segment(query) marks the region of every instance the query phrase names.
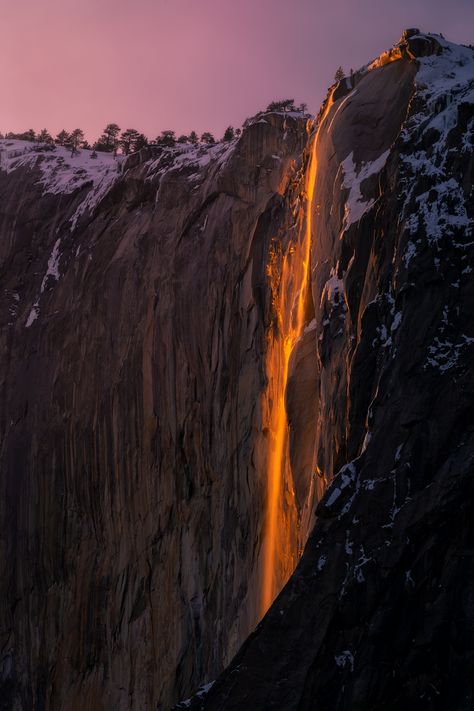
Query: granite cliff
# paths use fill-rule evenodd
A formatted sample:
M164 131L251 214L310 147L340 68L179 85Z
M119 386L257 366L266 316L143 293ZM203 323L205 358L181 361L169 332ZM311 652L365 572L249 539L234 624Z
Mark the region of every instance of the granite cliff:
M262 114L249 121L239 139L210 148L146 149L120 163L107 156L69 158L62 149L50 151L20 142L0 141L0 270L2 286L0 352L0 498L2 579L0 583L0 709L167 709L205 683L196 696L178 706L211 709L396 709L416 701L418 708L469 709L473 702L472 528L471 513L474 322L472 317L474 68L473 50L409 30L395 47L332 88L315 122L300 114ZM251 631L283 586L262 622Z
M308 116L271 114L251 120L238 141L212 147L145 150L118 164L109 155L69 157L67 150L6 141L1 143L0 216L2 275L1 483L3 547L2 610L2 702L5 708L168 708L228 662L260 617L260 552L266 491L265 472L266 441L259 402L265 383L264 355L272 298L267 282L267 258L272 238L289 230L291 185L298 182L308 133Z
M328 487L316 507L316 522L299 565L272 607L223 675L182 706L207 710L334 709L340 711L398 711L403 708L467 711L474 706L473 521L473 299L474 50L412 30L391 50L332 89L319 118L315 210L311 261L316 343L312 373L317 384L316 473Z

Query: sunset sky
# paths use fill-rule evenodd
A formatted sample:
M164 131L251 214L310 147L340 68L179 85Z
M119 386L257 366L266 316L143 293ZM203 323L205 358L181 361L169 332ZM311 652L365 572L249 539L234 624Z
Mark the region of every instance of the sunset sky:
M174 129L177 133L210 130L220 137L228 124L237 125L273 100L288 97L307 102L311 111L316 112L339 64L347 70L360 66L394 43L405 27L417 26L426 31L441 32L450 40L465 43L474 42L474 0L253 0L8 0L0 0L2 99L0 103L0 132L46 128L55 134L61 129L83 128L90 141L95 139L105 124L115 120L122 128L133 127L153 138L164 129Z

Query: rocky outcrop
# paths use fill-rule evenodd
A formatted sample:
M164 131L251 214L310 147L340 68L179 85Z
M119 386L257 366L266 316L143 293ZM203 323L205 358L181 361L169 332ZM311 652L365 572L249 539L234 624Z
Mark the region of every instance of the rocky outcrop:
M262 622L218 680L180 707L214 710L331 709L397 711L401 708L469 710L474 704L472 669L474 654L473 574L472 568L473 404L474 291L472 281L474 204L473 200L474 50L453 45L440 38L409 32L398 47L356 74L356 80L336 87L320 115L316 149L318 160L312 256L312 287L316 352L313 371L317 392L316 477L330 483L317 508L317 521L298 567Z

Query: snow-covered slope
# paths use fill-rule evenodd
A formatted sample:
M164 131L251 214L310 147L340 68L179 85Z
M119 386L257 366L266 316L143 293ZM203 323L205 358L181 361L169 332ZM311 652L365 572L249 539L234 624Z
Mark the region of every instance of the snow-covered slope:
M95 188L108 176L109 182L120 173L121 156L115 157L110 153L97 152L95 159L91 150L79 150L75 155L71 155L71 151L62 146L36 143L18 140L0 139L0 169L9 173L21 167L33 168L38 167L40 171L39 181L45 193L71 193L85 185L91 184L91 188Z
M115 157L109 153L97 152L94 159L92 150L79 150L74 156L66 147L32 143L27 141L0 139L0 170L8 173L23 168L38 170L38 183L41 187L43 194L69 194L84 189L84 197L71 218L71 226L74 228L80 216L86 211L92 211L116 180L121 171L121 164L124 160L122 156Z

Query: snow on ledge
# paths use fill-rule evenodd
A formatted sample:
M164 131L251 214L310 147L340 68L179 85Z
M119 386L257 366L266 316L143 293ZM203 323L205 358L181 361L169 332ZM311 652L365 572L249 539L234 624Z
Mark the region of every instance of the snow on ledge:
M89 192L73 216L71 230L75 227L77 220L86 209L92 209L120 175L123 157L114 157L112 153L97 152L96 158L91 157L92 150L81 149L76 155L72 156L70 150L61 146L48 147L43 144L20 140L0 139L0 170L9 173L21 168L33 169L38 168L40 172L38 183L42 186L43 194L71 194L77 190L89 186Z
M374 205L375 199L365 200L362 195L360 188L362 182L371 176L379 173L385 165L391 149L388 149L372 162L362 163L358 170L353 159L353 153L352 151L341 164L343 172L343 182L342 187L350 190L345 207L344 225L346 230L352 224L359 221L364 214Z
M95 185L107 174L118 174L121 157L116 158L110 153L97 152L97 158L91 158L92 150L81 149L76 155L72 156L70 150L62 146L54 146L49 150L45 145L27 141L4 139L0 139L0 169L9 173L21 167L39 167L41 171L41 177L39 181L43 187L43 193L71 193L90 182Z

